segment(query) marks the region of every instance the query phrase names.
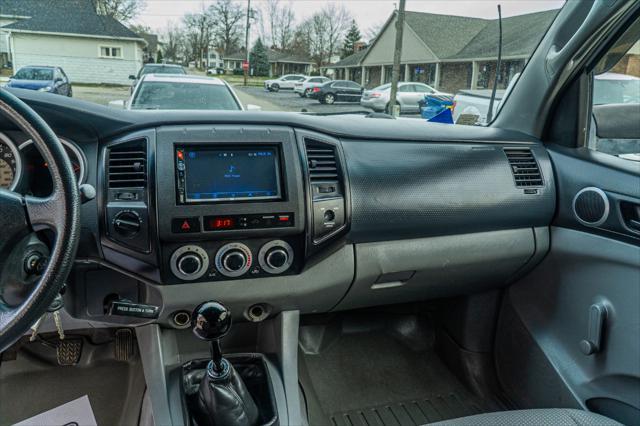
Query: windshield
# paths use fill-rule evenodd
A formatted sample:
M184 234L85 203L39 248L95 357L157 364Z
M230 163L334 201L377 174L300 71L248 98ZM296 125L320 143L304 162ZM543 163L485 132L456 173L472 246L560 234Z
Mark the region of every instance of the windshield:
M15 74L14 78L20 80L33 80L48 81L53 80L53 70L44 68L23 68Z
M398 24L400 2L393 0L76 0L73 7L48 7L48 0L9 0L10 12L0 19L0 85L9 84L9 77L16 72L16 78L51 79L51 70L27 75L26 68L59 67L68 78L72 97L114 108L155 108L238 109L229 99L237 97L243 109L314 114L391 113L407 119L430 121L442 113L451 115L449 123L485 124L489 103L487 95L495 84L499 96L522 70L563 5L565 0L407 0L402 24ZM224 80L233 93L221 101L206 92L223 90L204 86L202 95L189 86L180 86L184 93L177 93L177 86L169 84L139 91L150 100L132 99L143 77L149 74L178 74ZM498 35L498 3L502 11L503 36L502 61L497 70ZM390 87L395 74L398 82L428 84L433 90L411 84L399 89L393 104ZM324 86L322 78L353 83ZM395 47L397 27L403 29L401 46ZM394 66L394 55L400 49L400 63ZM52 22L65 23L58 26L45 25Z
M226 86L218 84L205 84L174 82L142 82L140 87L136 93L131 105L131 109L183 110L239 110L240 108Z
M181 67L173 67L151 66L146 66L142 68L138 77L139 78L144 75L153 73L154 74L182 74L182 75L186 74L185 70Z

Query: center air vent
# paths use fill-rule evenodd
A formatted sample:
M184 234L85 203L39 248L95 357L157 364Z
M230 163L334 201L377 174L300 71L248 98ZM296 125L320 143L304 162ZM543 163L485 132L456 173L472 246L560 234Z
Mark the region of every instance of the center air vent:
M108 188L142 188L146 187L147 179L147 147L146 140L143 139L116 145L108 149L107 167L108 171Z
M310 139L305 139L305 143L309 173L310 182L329 181L335 181L339 180L338 164L337 159L336 150L333 145Z
M503 148L509 162L516 186L520 188L543 186L543 181L539 166L533 154L529 148Z

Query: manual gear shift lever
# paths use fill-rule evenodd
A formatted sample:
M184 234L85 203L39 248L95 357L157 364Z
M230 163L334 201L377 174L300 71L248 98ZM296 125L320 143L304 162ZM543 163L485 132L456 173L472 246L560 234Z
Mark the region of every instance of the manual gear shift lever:
M212 360L208 369L219 377L224 375L228 370L228 362L223 358L220 345L220 339L226 335L231 328L232 318L228 309L220 303L215 301L208 301L197 306L193 311L191 319L193 333L199 338L210 342L210 347Z
M207 301L197 306L194 310L191 317L192 330L195 336L203 340L210 342L211 358L207 368L207 372L200 383L197 409L193 413L199 426L255 426L259 418L259 412L256 404L239 374L233 367L222 355L220 340L229 332L232 322L231 312L221 303L214 301Z

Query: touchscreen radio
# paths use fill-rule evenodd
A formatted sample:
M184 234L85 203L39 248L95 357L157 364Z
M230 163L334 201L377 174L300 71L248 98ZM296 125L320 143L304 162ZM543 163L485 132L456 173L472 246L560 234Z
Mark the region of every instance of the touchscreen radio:
M224 147L210 147L195 145L176 147L175 152L178 195L178 201L183 204L188 204L212 202L225 202L251 200L277 200L282 198L280 178L279 159L279 152L277 148L272 146Z

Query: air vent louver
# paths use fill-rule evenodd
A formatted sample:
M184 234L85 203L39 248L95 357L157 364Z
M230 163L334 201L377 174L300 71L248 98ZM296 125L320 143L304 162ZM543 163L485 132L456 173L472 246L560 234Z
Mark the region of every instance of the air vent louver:
M308 165L310 182L323 181L336 181L340 179L337 159L336 150L333 145L310 139L305 139L305 143Z
M146 187L147 179L147 147L146 140L142 139L117 145L108 150L107 168L108 170L108 188L142 188Z
M505 148L504 150L510 165L514 178L516 186L520 188L543 186L543 181L539 166L533 154L529 148Z

